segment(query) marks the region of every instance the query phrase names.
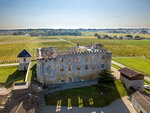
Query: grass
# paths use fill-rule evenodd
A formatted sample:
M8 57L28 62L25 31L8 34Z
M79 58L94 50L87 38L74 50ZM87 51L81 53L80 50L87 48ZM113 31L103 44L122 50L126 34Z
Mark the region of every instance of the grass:
M18 66L4 66L0 67L0 87L11 87L11 85L15 82L24 82L25 77L26 73L26 71L18 71Z
M120 67L119 66L112 63L111 66L119 70L120 69L122 68Z
M150 60L142 57L113 57L113 60L118 62L126 66L134 69L147 75L150 76Z
M68 101L70 102L71 100L71 104L72 106L87 107L103 107L110 104L111 103L117 99L118 99L127 95L125 88L124 89L123 85L120 80L116 80L113 84L103 85L105 84L99 84L87 87L71 89L57 92L45 96L47 106L48 105L57 105L57 103L61 101L61 105L64 106L68 106Z
M36 78L36 62L34 61L32 61L30 67L29 73L27 81L31 81L30 80L34 81Z

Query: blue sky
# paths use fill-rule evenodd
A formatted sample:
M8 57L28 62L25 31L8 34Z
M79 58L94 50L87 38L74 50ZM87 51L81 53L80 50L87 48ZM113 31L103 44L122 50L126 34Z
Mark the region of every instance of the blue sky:
M150 0L0 0L0 29L24 28L116 28L123 27L127 28L146 27L150 27Z

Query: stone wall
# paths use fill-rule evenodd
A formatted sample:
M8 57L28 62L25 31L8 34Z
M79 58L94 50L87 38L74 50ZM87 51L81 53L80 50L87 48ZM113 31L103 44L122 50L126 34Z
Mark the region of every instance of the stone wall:
M126 87L128 89L131 87L135 88L135 89L140 91L144 91L144 80L129 80L126 78L122 76L120 76L120 79Z

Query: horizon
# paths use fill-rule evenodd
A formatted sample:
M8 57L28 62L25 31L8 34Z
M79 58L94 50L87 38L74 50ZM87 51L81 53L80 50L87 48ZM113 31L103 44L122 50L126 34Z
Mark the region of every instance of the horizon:
M1 14L0 23L0 29L2 30L15 29L81 29L79 28L86 29L108 29L131 28L150 28L150 22L149 24L150 16L150 1L148 0L131 0L133 1L127 0L121 0L123 1L117 0L81 0L83 1L77 0L62 0L64 1L56 0L46 0L42 1L38 0L16 0L10 1L12 0L1 0L0 3L0 16Z

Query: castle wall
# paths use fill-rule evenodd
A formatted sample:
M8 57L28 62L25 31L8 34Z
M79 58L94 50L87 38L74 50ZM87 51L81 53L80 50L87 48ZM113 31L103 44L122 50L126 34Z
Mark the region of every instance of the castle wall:
M60 55L55 58L49 58L37 59L37 80L42 83L49 84L59 83L64 82L72 82L85 80L89 80L97 78L98 73L103 69L110 69L111 67L111 53L109 53L105 50L101 50L98 52L88 52L74 53L66 55Z

